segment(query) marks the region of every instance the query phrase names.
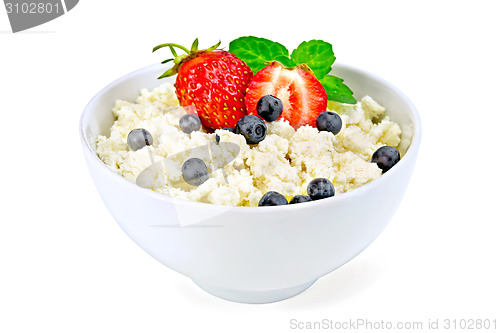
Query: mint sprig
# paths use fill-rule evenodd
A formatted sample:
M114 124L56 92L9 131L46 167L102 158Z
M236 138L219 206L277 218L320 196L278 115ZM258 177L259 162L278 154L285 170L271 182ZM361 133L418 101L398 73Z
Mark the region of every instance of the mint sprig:
M343 79L337 77L329 74L336 59L331 44L320 40L313 40L306 42L302 42L289 56L289 51L282 44L263 38L247 36L233 40L229 45L229 51L245 62L252 70L255 73L267 66L268 62L274 61L278 61L286 67L294 67L300 64L306 64L313 72L316 77L322 84L325 89L329 100L350 104L355 104L356 100L353 96L353 92L343 83Z

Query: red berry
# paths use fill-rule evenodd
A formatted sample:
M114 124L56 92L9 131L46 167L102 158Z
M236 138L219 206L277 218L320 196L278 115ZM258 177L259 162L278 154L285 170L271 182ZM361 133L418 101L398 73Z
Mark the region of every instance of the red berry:
M212 129L225 128L229 127L234 128L239 119L246 115L245 100L245 92L253 74L250 68L241 60L231 53L216 49L218 44L206 50L197 51L197 40L190 51L175 44L163 44L153 50L167 46L174 46L187 51L187 55L176 56L176 65L160 77L177 75L175 86L180 105L185 107L194 106L203 126Z
M327 104L327 95L325 90L321 84L307 67L300 65L292 69L286 68L278 62L275 61L270 64L255 74L249 84L245 100L247 112L249 114L257 115L257 104L260 98L266 95L272 95L280 99L283 104L283 111L281 115L278 119L284 119L289 121L290 125L296 129L301 126L308 125L316 127L316 119L318 115L326 110Z

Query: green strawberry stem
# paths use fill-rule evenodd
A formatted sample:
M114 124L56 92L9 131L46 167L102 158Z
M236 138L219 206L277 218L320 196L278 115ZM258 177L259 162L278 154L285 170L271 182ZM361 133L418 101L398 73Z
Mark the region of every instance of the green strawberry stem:
M217 49L221 43L221 41L209 48L204 50L198 50L198 37L193 42L190 50L183 46L175 43L166 43L158 45L153 48L152 52L154 52L161 48L168 47L174 57L174 58L167 59L161 62L163 64L173 60L174 64L173 67L169 69L157 78L159 79L172 76L178 73L178 71L183 62L196 57L198 53L205 52L209 52L213 51ZM185 52L187 54L178 55L175 49L175 47Z
M169 47L172 51L172 47L176 47L184 51L188 54L191 52L188 49L181 45L173 43L163 43L165 44L161 44L155 47L154 47L152 52L154 52L159 49L165 47Z
M191 52L194 52L198 51L198 38L196 38L193 43L191 47Z

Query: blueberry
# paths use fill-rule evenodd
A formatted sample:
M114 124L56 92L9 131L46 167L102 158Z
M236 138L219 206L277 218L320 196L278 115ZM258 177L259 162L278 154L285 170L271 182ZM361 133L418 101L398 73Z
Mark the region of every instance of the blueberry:
M263 195L258 204L258 206L268 206L287 205L288 203L286 197L279 193L274 191L270 191Z
M230 132L235 133L235 129L228 127L227 128L223 128L223 130L226 130Z
M153 138L151 134L146 130L141 128L137 128L139 129L134 129L130 132L129 133L127 139L127 143L131 150L136 151L144 147L145 146L151 146L153 143Z
M327 131L331 132L335 135L339 133L342 127L342 120L340 116L336 113L328 111L326 111L321 113L317 116L316 123L317 129L320 131Z
M246 115L238 121L235 129L237 134L240 134L244 136L248 144L257 144L265 138L267 132L267 128L265 123L260 117L253 115Z
M312 201L312 200L309 196L305 195L295 195L290 201L289 203L292 204L300 203L305 202Z
M190 158L184 162L181 169L183 178L187 183L194 186L198 186L202 184L209 179L209 173L207 168L205 164L202 159L196 158Z
M268 122L272 122L279 118L283 110L283 105L282 101L278 98L274 96L270 95L266 95L261 97L258 102L256 107L258 115Z
M329 179L323 178L317 178L312 180L309 184L307 188L307 192L309 196L312 200L317 200L326 198L334 196L335 190L333 185Z
M382 169L382 173L386 172L393 167L396 163L400 161L400 154L397 148L390 146L382 146L373 153L371 162L376 163L379 168Z
M179 121L179 125L182 131L188 134L189 134L194 131L197 131L201 129L201 123L200 119L197 115L188 113L182 116Z
M220 142L220 137L217 133L215 136L215 139L217 146Z

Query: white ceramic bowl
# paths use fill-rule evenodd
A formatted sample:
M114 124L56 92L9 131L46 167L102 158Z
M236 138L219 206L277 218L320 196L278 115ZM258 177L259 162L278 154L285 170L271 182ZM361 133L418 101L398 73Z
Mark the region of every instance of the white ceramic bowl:
M114 120L111 110L116 99L135 100L141 88L151 89L163 82L156 79L166 68L162 65L153 65L125 75L102 89L89 103L83 112L80 122L80 136L89 169L99 193L114 218L131 239L161 263L190 278L207 292L224 299L248 303L264 303L282 300L300 293L312 285L316 280L343 265L365 249L380 233L392 217L402 198L413 171L421 138L421 124L415 107L398 89L375 75L355 68L335 63L333 73L343 78L358 99L368 94L386 108L390 118L402 126L404 139L409 143L409 147L398 164L379 178L357 189L331 198L294 205L267 207L230 207L187 201L166 196L138 186L112 171L95 154L95 140L97 135L107 135Z

